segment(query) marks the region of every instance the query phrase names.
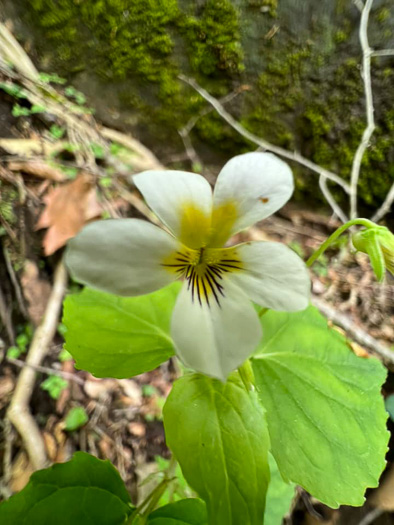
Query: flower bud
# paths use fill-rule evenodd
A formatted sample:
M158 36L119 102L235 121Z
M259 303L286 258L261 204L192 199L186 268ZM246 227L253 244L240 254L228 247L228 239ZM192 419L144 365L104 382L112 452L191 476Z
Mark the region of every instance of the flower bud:
M394 236L387 227L375 226L358 232L352 236L352 241L354 246L357 250L367 254L369 257L374 273L379 281L383 281L386 269L394 276Z

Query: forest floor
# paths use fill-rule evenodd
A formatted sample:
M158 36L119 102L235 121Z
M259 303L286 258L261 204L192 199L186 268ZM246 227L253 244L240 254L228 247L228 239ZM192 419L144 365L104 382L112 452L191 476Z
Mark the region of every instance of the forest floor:
M34 468L20 435L4 422L7 409L12 401L21 371L25 368L30 342L46 311L54 276L67 240L77 232L86 221L98 217L152 217L132 184L131 173L160 166L159 161L132 138L96 125L82 94L71 88L63 88L56 78L42 80L52 94L51 81L62 94L56 102L57 111L50 103L40 106L39 92L15 74L4 71L0 75L0 423L0 499L24 487ZM75 369L73 361L63 347L64 328L59 314L52 338L42 361L36 368L34 387L29 402L29 409L40 431L50 462L67 461L76 450L82 450L110 460L117 468L134 498L142 497L167 465L169 454L165 444L162 420L162 408L177 372L171 361L151 372L129 379L98 379L83 371ZM388 368L388 377L382 393L387 400L394 391L394 359L386 358L371 348L380 345L388 352L394 340L394 281L388 278L384 285L377 284L366 255L350 253L345 237L312 267L313 300L339 330L346 330L354 352L365 358L379 357ZM234 240L267 239L284 242L305 259L340 225L326 214L289 205L278 213ZM379 489L370 492L364 507L332 510L313 499L301 489L297 489L291 512L286 519L293 523L366 523L372 518L383 525L392 521L390 512L394 511L393 450L391 446L384 482ZM192 494L181 478L176 491L180 496ZM72 293L79 289L75 283L67 283L65 292ZM139 481L148 476L149 483L140 486ZM389 418L389 429L394 428Z

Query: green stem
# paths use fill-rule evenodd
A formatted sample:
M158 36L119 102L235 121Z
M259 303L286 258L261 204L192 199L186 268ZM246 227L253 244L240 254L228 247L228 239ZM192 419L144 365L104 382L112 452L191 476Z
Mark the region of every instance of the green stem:
M175 473L177 462L174 456L172 456L169 465L164 474L164 478L152 491L138 507L135 513L134 518L138 514L140 515L140 519L139 524L144 525L147 521L149 514L154 510L165 491L169 483L173 480Z
M239 368L238 366L238 371L242 380L247 391L253 391L254 389L255 380L253 371L251 363L249 359L248 358Z
M321 245L310 257L306 262L306 265L309 267L315 262L334 241L345 231L349 228L355 225L359 225L364 226L367 228L376 227L376 224L369 220L361 218L357 218L349 221L340 227L327 239Z

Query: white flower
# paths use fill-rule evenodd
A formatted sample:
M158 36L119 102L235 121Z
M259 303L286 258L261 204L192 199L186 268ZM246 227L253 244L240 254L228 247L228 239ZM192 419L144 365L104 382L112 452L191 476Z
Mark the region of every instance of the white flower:
M273 242L249 242L225 248L225 243L232 235L277 211L290 197L293 191L293 178L289 166L271 154L254 152L238 156L230 160L220 172L213 195L209 183L200 175L179 171L149 171L136 175L133 180L150 207L166 226L170 233L148 222L136 219L122 219L99 221L88 225L70 242L66 260L72 275L80 282L103 291L124 296L147 294L167 285L177 279L184 279L172 316L171 331L177 354L185 365L207 375L223 380L254 351L262 335L259 319L251 300L259 305L276 310L295 311L306 308L309 301L310 282L305 264L294 252L282 244Z

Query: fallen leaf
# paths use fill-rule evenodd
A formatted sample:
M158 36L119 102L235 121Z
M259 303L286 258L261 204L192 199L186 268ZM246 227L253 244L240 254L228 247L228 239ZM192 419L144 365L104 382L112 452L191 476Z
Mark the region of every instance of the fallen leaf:
M108 378L109 379L97 379L92 376L91 378L86 380L84 386L85 393L92 399L98 399L104 395L112 393L118 389L118 384L117 380Z
M57 446L55 438L48 432L43 431L43 438L45 445L46 450L49 458L52 462L55 461L57 454Z
M127 428L130 434L131 434L137 437L144 437L146 433L146 428L144 424L140 422L135 421L128 424Z
M130 405L140 406L142 403L142 391L140 385L135 381L131 379L121 379L117 381L121 387L124 393L130 400Z
M30 477L34 470L31 464L27 455L24 451L20 451L17 455L12 465L11 470L11 479L9 485L10 489L14 492L19 492L26 486L29 481Z
M67 240L73 237L81 230L85 223L97 217L101 214L102 209L97 201L95 188L90 175L86 173L82 173L73 181L51 189L44 199L46 206L37 223L36 229L49 228L44 238L43 243L44 251L45 255L50 255L66 244Z

